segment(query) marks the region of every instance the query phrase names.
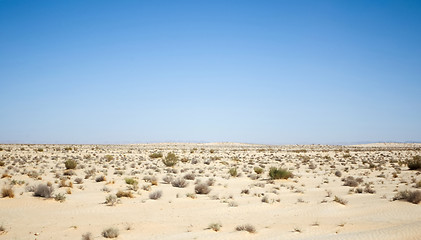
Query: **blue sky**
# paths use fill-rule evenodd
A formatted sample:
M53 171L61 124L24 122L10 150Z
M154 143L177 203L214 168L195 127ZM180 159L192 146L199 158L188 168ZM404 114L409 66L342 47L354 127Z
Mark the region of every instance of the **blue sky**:
M277 144L316 143L344 143L374 141L421 141L421 1L103 1L36 1L0 0L0 143L127 143L184 141L205 142L224 141Z

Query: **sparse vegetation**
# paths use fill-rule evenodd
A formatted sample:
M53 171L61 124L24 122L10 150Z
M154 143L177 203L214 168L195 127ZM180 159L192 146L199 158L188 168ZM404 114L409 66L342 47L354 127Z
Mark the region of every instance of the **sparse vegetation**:
M416 170L421 169L421 157L420 155L416 155L415 157L414 155L412 159L407 161L407 165L410 170Z
M2 189L2 196L3 198L7 197L10 198L14 198L15 194L14 196L14 191L12 187L5 187L3 188Z
M160 190L156 190L158 191L155 191L149 194L149 198L153 200L156 200L162 197L162 191Z
M180 178L173 180L171 183L173 187L184 188L188 186L188 182L183 178Z
M281 168L271 167L269 171L269 177L272 179L287 179L291 177L292 177L292 173L289 171L285 169Z
M393 199L394 200L405 200L411 203L417 204L421 202L421 191L419 190L412 191L408 190L404 190L406 191L401 191L396 194Z
M37 197L50 198L54 197L53 196L54 188L51 184L40 184L35 187L34 193L33 195Z
M222 224L218 223L211 223L210 225L209 223L208 229L210 229L216 232L220 231L220 230L222 226Z
M179 160L179 159L174 153L170 152L171 153L168 153L166 157L162 160L165 166L170 167L172 167L176 165Z
M163 156L164 155L160 152L156 152L158 153L153 153L148 156L153 159L156 158L162 158Z
M103 229L102 235L103 237L108 238L117 238L119 235L119 230L117 228L111 227L109 228L108 228L104 230Z
M207 194L211 191L210 187L207 184L201 183L195 186L195 193L198 194Z
M77 162L74 160L70 159L66 161L65 160L65 165L66 169L75 169L77 165Z
M234 229L237 231L246 231L250 233L255 233L256 231L255 227L249 224L244 224L246 225L239 225Z

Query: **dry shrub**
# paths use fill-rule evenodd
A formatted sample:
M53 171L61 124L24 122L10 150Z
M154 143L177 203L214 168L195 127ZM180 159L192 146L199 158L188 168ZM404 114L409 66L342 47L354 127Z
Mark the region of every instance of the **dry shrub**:
M37 197L51 198L54 191L54 187L50 184L39 184L39 185L35 187L34 193L33 195Z
M236 231L246 231L250 233L255 233L256 231L255 227L249 224L244 224L246 225L240 225L235 228Z
M131 191L125 191L127 192L119 190L116 194L117 198L125 197L129 198L133 198L134 197Z
M158 190L157 191L150 193L149 196L150 199L156 200L160 198L161 198L162 194L162 191Z
M117 238L119 235L119 230L116 228L110 227L112 228L108 228L104 230L103 229L102 235L103 237L108 238Z
M188 183L185 179L181 178L180 178L173 180L171 183L173 187L183 188L187 187Z
M204 184L202 183L195 186L195 193L198 194L208 194L211 190L207 184Z
M421 202L421 191L417 190L413 191L407 190L403 191L401 191L396 194L393 199L394 200L405 200L412 203L417 204L420 202Z
M12 187L6 187L2 189L2 197L5 198L5 197L14 198L15 194L14 196L14 189L13 191Z

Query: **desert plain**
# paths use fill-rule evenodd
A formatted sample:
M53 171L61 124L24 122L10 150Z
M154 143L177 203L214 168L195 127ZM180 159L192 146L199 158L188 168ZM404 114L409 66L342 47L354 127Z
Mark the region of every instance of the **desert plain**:
M0 145L0 185L2 193L0 200L0 239L175 239L353 239L412 240L421 239L421 194L418 189L421 185L420 170L408 168L408 162L418 158L421 154L421 144L385 143L358 145L264 145L229 143L157 143L153 144L109 145L46 145L6 144Z

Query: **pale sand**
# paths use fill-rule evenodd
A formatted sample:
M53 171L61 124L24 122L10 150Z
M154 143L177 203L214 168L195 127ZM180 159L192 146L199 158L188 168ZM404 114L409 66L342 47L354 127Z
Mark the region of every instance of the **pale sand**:
M0 168L0 174L6 173L12 176L0 179L0 187L10 186L12 180L23 180L26 184L13 186L15 198L0 198L0 224L7 229L0 235L0 239L81 239L83 233L91 232L95 239L104 239L100 233L107 227L117 227L120 231L119 239L363 239L421 239L421 206L404 201L391 201L397 192L403 190L416 190L415 183L421 180L420 172L408 170L405 164L399 165L399 161L405 161L415 155L421 155L421 144L375 144L352 146L293 145L289 146L270 146L247 144L221 143L205 144L164 143L158 144L114 145L74 145L77 151L65 151L66 145L1 145L0 157L6 164ZM154 152L174 152L181 158L198 159L197 164L179 162L174 168L179 172L170 174L179 177L192 172L203 182L212 176L216 181L208 195L197 195L196 199L187 198L185 193L194 193L194 181L188 180L189 184L187 188L176 188L162 181L168 169L160 159L151 159L147 156ZM52 199L34 197L32 192L25 191L25 185L52 182L56 193L65 193L67 188L58 188L59 178L63 176L65 159L77 158L76 175L68 176L73 183L72 194L66 194L66 200L61 203ZM135 198L121 198L121 203L114 206L108 206L104 203L107 193L100 190L106 185L114 194L119 190L126 190L128 185L123 181L127 177L138 178L140 189L134 193ZM362 177L365 182L359 185L363 188L369 183L376 193L350 193L353 187L343 186L341 179L348 176ZM295 176L287 180L268 181L268 169L272 166L289 168ZM158 177L158 186L151 186L151 191L142 190L142 185L150 184L142 179L149 175ZM85 171L94 167L97 174L78 185L73 182L76 177L85 178ZM266 170L259 179L253 180L247 175L254 174L253 167L263 165ZM238 232L235 227L242 224L252 224L256 229L256 233ZM163 197L157 200L149 200L149 192L162 189ZM223 224L219 232L206 229L211 222ZM241 177L230 177L228 170L236 166ZM106 171L107 182L96 182L94 178ZM29 178L27 173L33 170L39 172L40 179ZM335 195L349 202L345 206L334 201ZM111 155L116 159L109 162L105 161L104 155ZM342 177L335 176L335 170L341 170ZM269 203L262 202L263 194L268 197ZM249 189L250 194L241 194L242 189ZM227 206L233 200L238 207ZM113 174L120 169L123 175ZM327 191L332 192L331 196L327 198ZM85 159L85 155L91 155L91 159ZM309 169L312 162L316 168ZM40 147L44 152L35 152ZM397 171L397 178L392 176ZM190 153L193 148L198 149Z

